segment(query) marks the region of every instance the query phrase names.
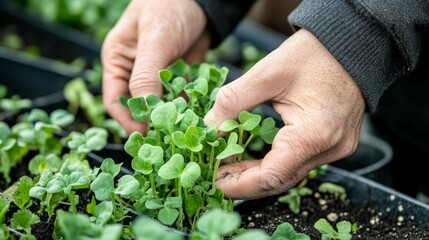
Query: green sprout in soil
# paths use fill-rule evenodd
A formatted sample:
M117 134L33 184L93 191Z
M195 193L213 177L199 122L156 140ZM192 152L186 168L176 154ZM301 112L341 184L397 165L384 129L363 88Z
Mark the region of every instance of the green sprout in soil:
M260 115L244 111L240 113L238 121L231 119L226 121L219 129L227 134L219 138L215 126L208 126L204 124L203 118L213 105L218 91L225 81L228 72L227 68L205 63L189 66L183 60L179 60L166 69L160 70L159 75L165 91L162 99L153 94L142 97L136 97L128 99L127 104L135 120L148 123L147 131L143 134L138 132L132 133L124 147L126 152L133 157L132 164L136 176L147 184L139 199L135 200L134 207L137 211L156 218L164 224L176 227L181 230L195 231L197 220L208 210L218 208L228 211L233 209L232 201L224 198L223 192L215 186L216 174L222 160L231 157L238 161L242 160L242 155L252 140L259 138L269 145L278 130L274 125L274 120L270 118L263 119ZM186 94L187 100L181 96L182 91Z
M344 220L337 223L336 226L337 230L335 230L327 220L323 218L320 218L314 225L315 228L322 234L321 237L322 240L348 240L352 239L352 237L351 233L356 231L357 229L357 225Z
M287 203L291 211L295 213L299 213L300 209L301 201L302 197L308 196L313 194L313 192L310 188L306 187L308 181L313 179L317 176L325 173L326 169L326 165L324 165L309 172L307 175L296 187L289 189L288 193L278 198L279 203Z

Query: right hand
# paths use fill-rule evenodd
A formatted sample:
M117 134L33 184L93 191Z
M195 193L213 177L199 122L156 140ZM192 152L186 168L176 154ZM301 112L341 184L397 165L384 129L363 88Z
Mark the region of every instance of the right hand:
M182 58L189 63L204 60L204 56L210 44L210 36L206 27L207 21L203 11L194 0L132 0L114 28L110 31L103 44L102 51L103 75L103 101L108 113L123 126L128 133L145 130L145 125L133 120L129 110L120 104L119 97L123 96L128 97L144 96L153 92L162 98L163 88L158 76L158 71L165 68L177 59Z

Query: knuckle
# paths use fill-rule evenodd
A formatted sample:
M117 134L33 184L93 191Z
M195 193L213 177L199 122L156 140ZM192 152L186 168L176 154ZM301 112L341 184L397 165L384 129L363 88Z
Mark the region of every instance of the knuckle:
M285 178L286 178L282 172L277 169L273 168L266 168L261 171L261 175L260 188L261 192L265 195L274 195L279 194L285 191L289 186L286 185L286 181Z
M358 139L353 137L347 137L343 142L342 140L341 146L339 151L339 155L342 157L347 157L353 154L355 151L358 145Z
M161 85L160 81L146 77L148 76L147 72L146 74L141 74L135 75L130 82L129 86L129 90L131 94L133 97L137 96L143 92L148 93L152 93L159 94L159 93L161 89Z

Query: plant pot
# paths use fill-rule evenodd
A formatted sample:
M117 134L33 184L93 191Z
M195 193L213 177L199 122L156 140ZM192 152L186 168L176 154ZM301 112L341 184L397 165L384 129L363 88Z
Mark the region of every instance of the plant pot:
M312 239L320 239L320 234L313 226L316 221L321 218L330 219L331 226L343 219L357 224L360 228L353 235L353 239L427 239L429 235L429 206L376 182L348 171L329 166L325 175L320 175L313 181L306 185L315 190L311 196L301 197L301 208L298 213L294 213L289 209L288 204L278 202L278 198L284 194L251 201L246 201L235 209L241 214L243 220L242 227L260 228L271 234L276 226L284 222L288 222L292 224L297 232L309 234ZM344 187L347 193L347 199L343 201L331 194L317 193L317 186L322 182L331 182Z
M11 1L0 1L0 29L4 29L9 26L13 26L16 30L16 34L23 37L24 42L30 45L34 45L40 48L40 51L44 57L54 59L59 59L70 62L79 57L84 58L89 66L91 66L94 60L99 59L101 46L88 36L81 32L68 27L61 26L42 21L39 17L32 15L22 7Z

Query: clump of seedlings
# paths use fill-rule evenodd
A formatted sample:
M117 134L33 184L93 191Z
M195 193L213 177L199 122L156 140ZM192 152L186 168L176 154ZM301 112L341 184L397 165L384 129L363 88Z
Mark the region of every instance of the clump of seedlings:
M224 82L228 71L226 68L220 68L206 63L190 66L179 60L168 68L160 71L159 76L166 92L163 99L151 94L144 97L137 97L129 99L127 103L134 119L141 122L147 122L147 130L145 135L138 132L132 133L125 145L125 151L133 157L132 167L136 172L135 176L146 186L140 190L140 196L134 200L133 206L135 210L146 215L156 218L164 224L172 226L185 231L193 231L197 228L196 222L207 210L219 208L229 212L233 209L232 201L224 198L223 192L215 186L216 174L221 161L226 158L233 157L235 161L240 161L247 147L253 139L260 138L266 143L270 144L278 130L274 125L274 120L270 118L263 119L260 115L245 111L240 114L238 122L234 120L227 120L219 129L228 133L224 137L218 137L215 126L208 126L204 124L203 118L214 103L217 92ZM179 95L183 90L188 100Z

